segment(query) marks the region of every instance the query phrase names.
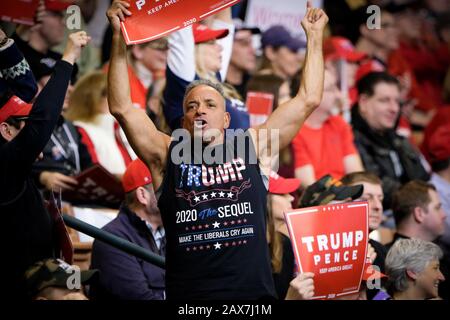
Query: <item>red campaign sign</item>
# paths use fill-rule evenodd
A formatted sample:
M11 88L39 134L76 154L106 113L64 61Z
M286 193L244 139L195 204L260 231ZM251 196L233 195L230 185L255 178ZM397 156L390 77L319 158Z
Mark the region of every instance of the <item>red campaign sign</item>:
M126 17L126 21L121 23L123 35L127 44L138 44L154 40L167 35L170 33L204 19L205 18L239 2L241 0L145 0L128 0L131 5L129 9L133 16Z
M247 92L246 104L250 117L250 128L261 124L265 122L270 114L272 113L274 100L274 95L269 93L259 92Z
M8 0L3 2L0 7L0 20L15 23L29 25L34 25L34 17L40 0Z
M65 191L63 194L63 200L70 202L88 204L95 204L115 208L119 206L124 197L124 193L122 185L118 179L117 179L104 168L98 164L84 171L74 178L78 181L77 187L73 190Z
M368 233L368 203L364 201L304 208L286 212L285 215L297 264L301 273L308 272L314 273L314 299L331 299L358 292L363 274L367 251Z

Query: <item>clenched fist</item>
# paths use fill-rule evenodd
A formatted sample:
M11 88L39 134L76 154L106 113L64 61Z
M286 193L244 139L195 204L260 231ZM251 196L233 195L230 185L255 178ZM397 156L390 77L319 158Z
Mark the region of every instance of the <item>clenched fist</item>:
M92 38L84 31L80 31L70 34L69 37L68 42L67 42L62 59L72 64L74 64L79 57L80 57L82 48L86 46Z
M314 33L318 33L322 34L325 27L329 20L327 15L322 9L318 8L313 8L310 1L307 1L307 8L305 16L302 20L301 24L307 36L308 34Z

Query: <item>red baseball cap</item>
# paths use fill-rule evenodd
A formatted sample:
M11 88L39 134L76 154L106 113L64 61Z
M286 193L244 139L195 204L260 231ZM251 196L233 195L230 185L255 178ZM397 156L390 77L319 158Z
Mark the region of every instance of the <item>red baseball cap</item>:
M373 264L371 262L369 258L367 258L365 264L364 270L362 278L363 281L366 281L370 279L380 279L388 276L385 274L373 268Z
M211 29L207 26L203 24L197 23L193 25L193 32L195 43L196 44L207 42L211 40L214 40L223 38L227 36L230 30L226 29Z
M327 38L324 42L323 48L324 52L325 60L331 60L344 59L350 62L358 62L362 60L367 57L367 54L356 50L351 42L347 38L335 36L336 37L331 37Z
M6 103L3 107L0 108L0 123L5 122L8 118L13 117L24 117L28 116L32 108L32 105L25 102L16 96L12 96Z
M271 171L269 179L269 193L276 194L287 194L296 191L300 186L300 180L295 178L284 178L279 175L275 172Z
M128 166L123 176L122 181L123 188L126 193L130 192L138 188L146 185L152 183L152 178L150 172L148 168L140 159L136 159L131 162Z
M450 157L450 124L448 123L438 127L431 135L428 144L428 149L430 157L430 160L432 163L449 159Z
M368 74L372 72L380 72L385 71L386 68L379 62L375 60L369 60L369 61L362 63L357 70L356 74L355 75L355 82L357 82L362 78Z
M57 12L66 10L67 8L73 4L74 4L74 1L66 0L67 1L61 0L45 0L45 8L50 11L53 11Z

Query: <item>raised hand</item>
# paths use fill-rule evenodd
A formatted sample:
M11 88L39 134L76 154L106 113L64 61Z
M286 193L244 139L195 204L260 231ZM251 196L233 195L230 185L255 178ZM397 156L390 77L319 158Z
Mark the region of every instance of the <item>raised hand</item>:
M315 33L322 33L328 21L328 17L322 9L318 8L313 8L311 2L308 0L307 3L307 7L305 17L302 19L301 24L307 36L308 34Z
M114 0L109 9L108 9L106 14L111 25L114 34L120 32L120 23L124 21L126 16L131 16L131 12L127 9L131 6L128 2L120 0Z
M79 57L80 57L82 48L86 46L92 38L84 31L80 31L70 34L66 45L62 59L72 64L74 64Z

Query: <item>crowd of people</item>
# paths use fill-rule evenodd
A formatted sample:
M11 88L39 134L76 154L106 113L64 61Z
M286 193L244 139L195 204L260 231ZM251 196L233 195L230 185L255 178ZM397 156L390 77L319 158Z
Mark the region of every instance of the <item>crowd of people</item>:
M306 37L297 36L280 24L263 29L244 24L247 0L220 11L202 21L146 43L127 46L119 24L132 15L129 1L111 0L54 2L41 0L38 7L34 27L2 22L0 27L0 210L6 224L0 240L4 256L13 257L11 264L1 266L11 299L127 300L282 299L307 300L314 297L314 273L299 271L284 214L292 209L352 201L368 201L368 252L359 292L341 297L347 299L401 300L449 299L450 257L450 1L423 0L389 1L323 1L323 10L304 1L306 14L298 28ZM165 258L165 269L98 240L93 241L90 269L81 271L81 287L66 286L76 268L60 257L56 225L45 200L53 192L60 192L67 205L96 207L104 204L71 203L63 196L78 189L77 175L98 164L122 184L124 197L116 217L102 229ZM254 125L247 103L251 92L271 95L272 105L263 122ZM81 7L82 30L68 31L64 22L67 7L73 3ZM374 4L381 8L378 29L368 25L367 7ZM243 232L238 238L227 235L235 224ZM374 289L368 281L378 279L382 285Z

